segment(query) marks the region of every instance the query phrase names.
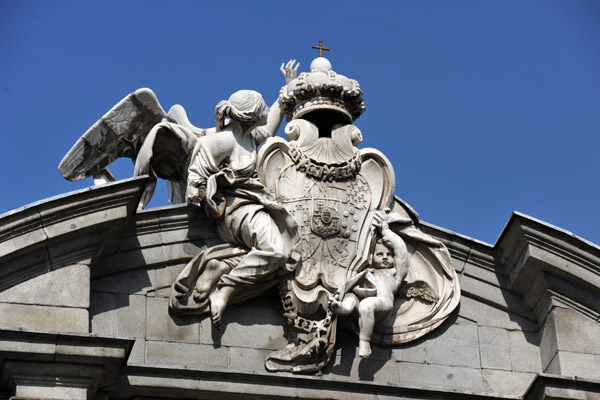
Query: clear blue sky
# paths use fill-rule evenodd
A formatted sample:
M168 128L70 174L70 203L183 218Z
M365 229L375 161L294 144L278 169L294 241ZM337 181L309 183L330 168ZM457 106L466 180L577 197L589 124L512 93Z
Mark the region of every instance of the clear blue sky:
M132 1L0 1L0 169L0 213L52 196L92 185L91 179L72 184L58 174L57 165L76 140L100 117L127 94L143 86L153 89L165 109L176 103L183 104L195 126L214 127L214 105L238 89L260 90L268 103L274 101L283 82L278 66L292 57L300 61L303 72L317 53L310 48L322 38L335 71L360 81L368 111L355 123L365 135L362 146L381 149L394 163L397 179L396 193L419 211L422 220L493 244L514 209L545 221L600 244L599 174L600 163L600 1L507 1L361 1L245 2ZM134 173L127 159L110 168L122 179ZM166 193L162 191L152 205L165 204Z

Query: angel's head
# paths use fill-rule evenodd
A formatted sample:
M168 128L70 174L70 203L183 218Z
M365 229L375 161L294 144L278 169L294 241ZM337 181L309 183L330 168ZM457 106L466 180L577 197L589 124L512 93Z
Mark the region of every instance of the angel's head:
M394 250L387 243L380 239L376 243L375 248L372 255L371 266L377 269L383 269L392 268L394 265Z
M228 100L219 102L216 107L215 112L215 117L217 130L222 130L225 125L224 121L226 117L234 121L242 124L259 126L266 124L269 110L260 93L252 90L241 90L232 94Z

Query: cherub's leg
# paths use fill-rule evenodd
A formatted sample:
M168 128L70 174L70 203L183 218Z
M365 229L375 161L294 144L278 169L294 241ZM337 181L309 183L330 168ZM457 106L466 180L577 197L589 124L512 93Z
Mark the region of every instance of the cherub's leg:
M391 299L384 297L371 297L363 299L358 305L359 320L359 356L365 358L371 355L370 341L372 336L376 319L380 319L387 316L393 307L393 296Z
M227 263L215 259L211 259L206 264L204 271L197 280L193 296L193 298L198 304L207 298L211 290L215 285L221 276L231 271L231 267Z
M228 303L229 299L234 292L235 288L231 286L224 286L210 294L209 298L210 300L210 305L211 315L212 321L216 328L220 330L222 316Z
M348 293L341 302L337 300L332 296L329 297L329 309L334 313L340 315L349 315L356 310L359 303L357 298L353 293Z
M360 302L358 307L359 319L359 356L363 358L369 357L371 354L370 342L375 322L375 312L377 307L382 302L376 297L369 297L364 299Z

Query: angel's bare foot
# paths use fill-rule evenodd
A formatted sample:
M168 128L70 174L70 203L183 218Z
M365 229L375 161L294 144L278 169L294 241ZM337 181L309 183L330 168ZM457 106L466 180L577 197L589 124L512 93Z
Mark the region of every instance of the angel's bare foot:
M372 351L371 350L370 344L369 342L364 340L360 340L359 343L359 357L363 358L367 358L371 356Z
M218 329L220 329L222 316L224 312L228 302L229 298L233 292L234 288L226 286L215 291L209 296L210 302L211 318L214 326Z
M198 288L194 288L192 298L193 296L193 300L197 303L200 303L204 301L208 298L208 291L202 291L200 292L196 289Z
M207 263L204 271L197 280L193 296L194 300L199 303L207 299L210 292L222 275L228 273L231 269L228 264L215 259L210 259Z

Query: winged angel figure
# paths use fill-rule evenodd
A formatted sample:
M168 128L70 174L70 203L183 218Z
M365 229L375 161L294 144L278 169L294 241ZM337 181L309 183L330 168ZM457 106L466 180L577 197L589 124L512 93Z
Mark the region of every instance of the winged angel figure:
M148 174L150 178L140 202L138 209L143 209L151 199L156 186L157 178L166 179L169 192L169 201L174 204L184 203L187 184L188 170L194 150L199 138L213 134L223 129L224 125L206 129L199 128L191 124L184 108L179 104L172 106L166 114L153 91L142 87L121 100L81 136L60 162L58 169L62 176L71 181L78 181L92 176L96 185L116 180L109 169L110 164L119 158L130 158L134 163L134 176ZM238 115L221 114L217 119L227 116L233 121L242 118L239 122L251 131L257 146L276 133L283 119L277 99L270 109L265 106L266 113L260 121L248 127L248 115ZM295 79L299 64L292 60L280 68L286 84ZM248 140L242 146L248 147ZM229 107L228 112L235 111Z

